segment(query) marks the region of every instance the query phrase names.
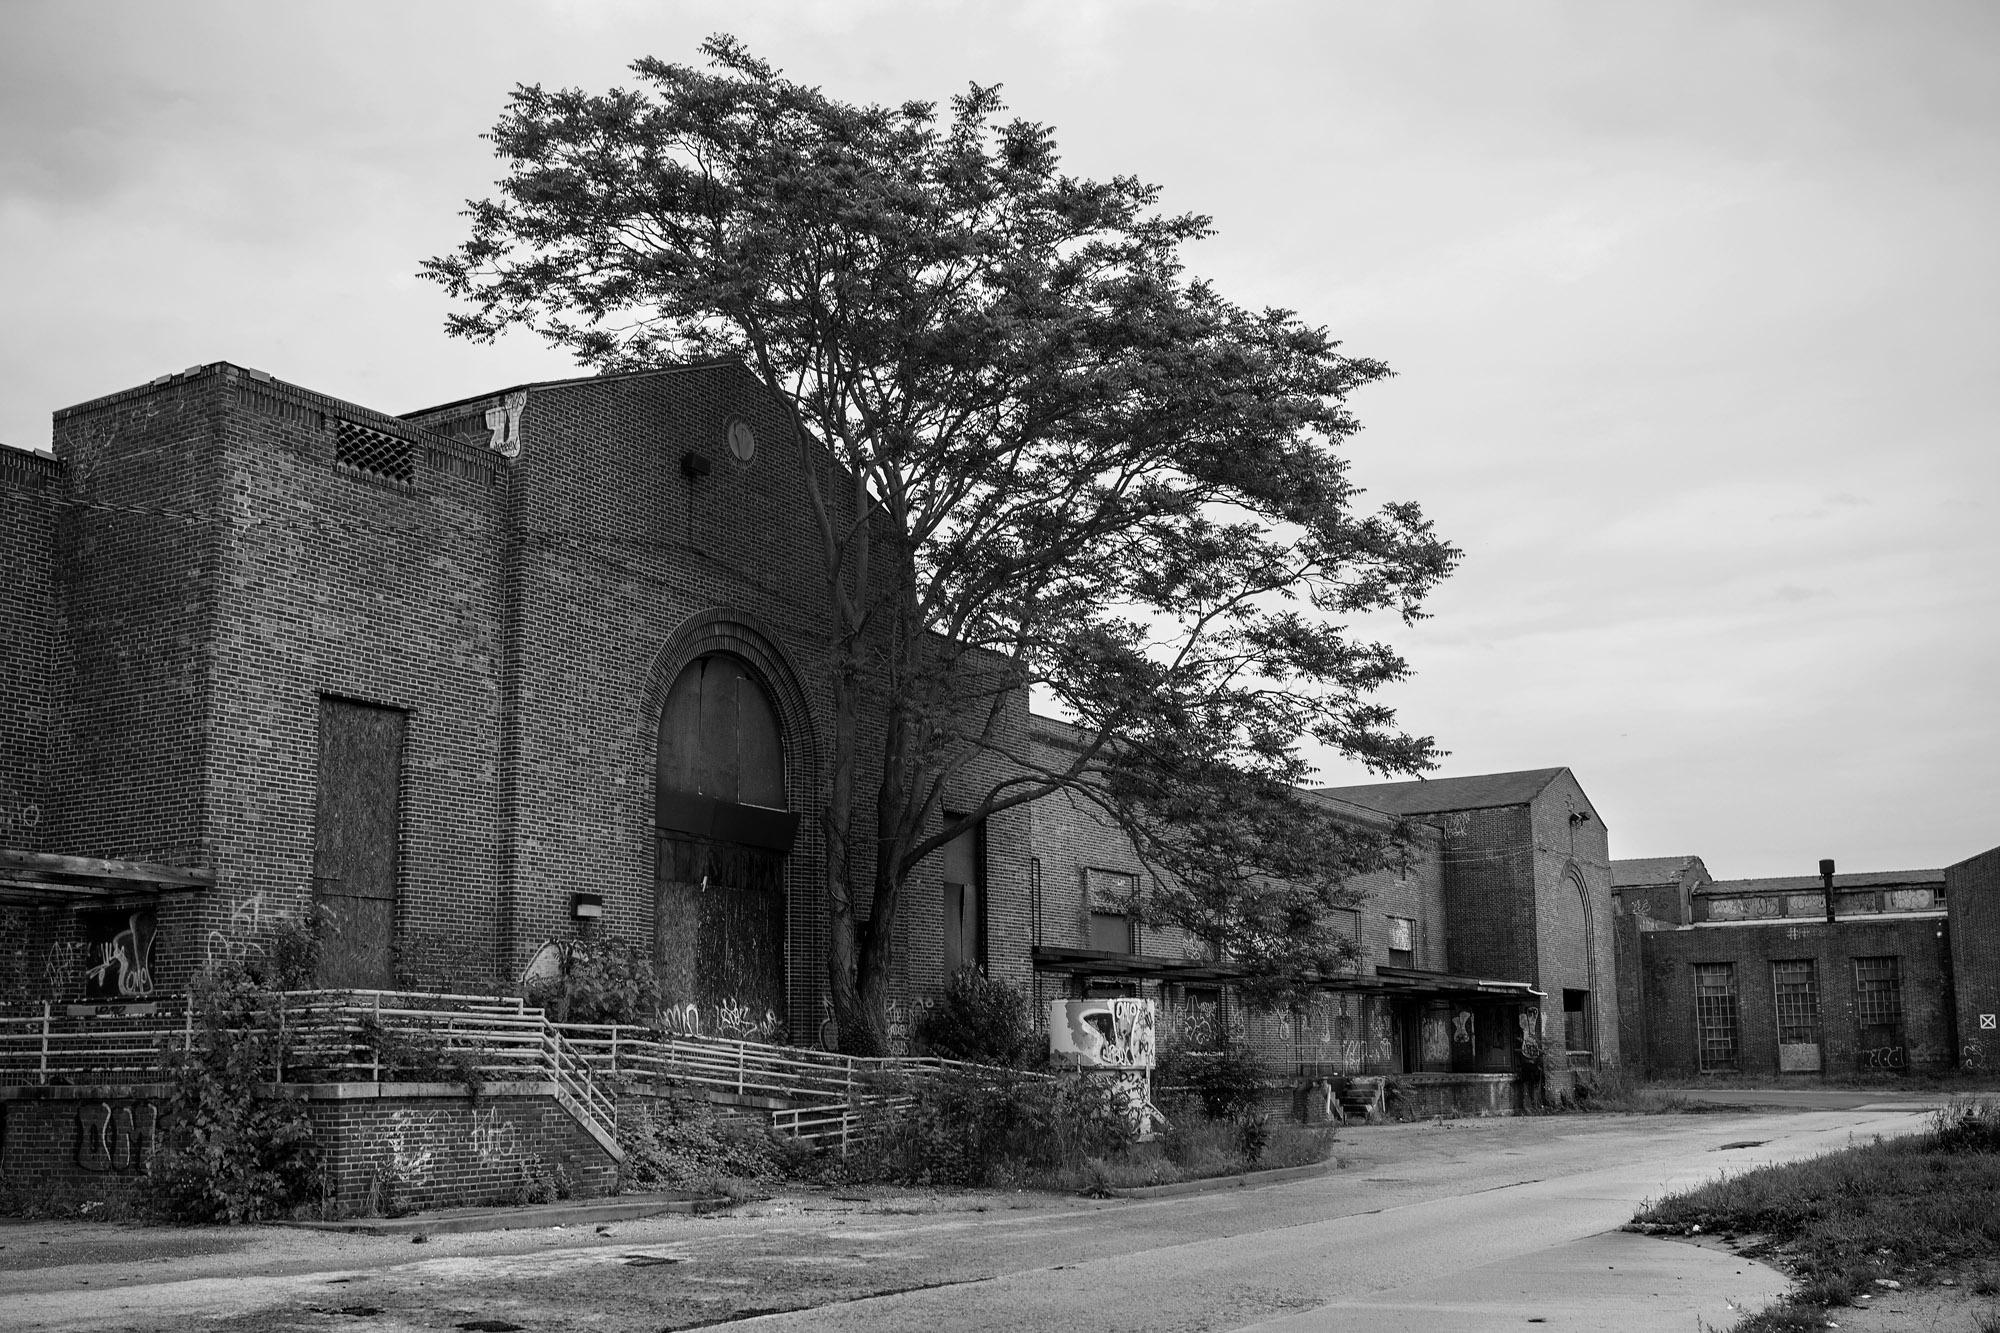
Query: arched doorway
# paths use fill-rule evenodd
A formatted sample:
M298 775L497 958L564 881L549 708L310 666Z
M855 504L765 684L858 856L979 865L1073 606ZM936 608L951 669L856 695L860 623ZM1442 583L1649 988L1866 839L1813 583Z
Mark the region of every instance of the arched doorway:
M772 697L744 660L725 653L708 653L688 664L673 681L662 709L657 750L656 821L659 841L656 881L655 950L665 1002L678 1009L693 1004L704 1032L764 1036L782 1028L786 1011L784 866L799 818L786 808L784 738Z

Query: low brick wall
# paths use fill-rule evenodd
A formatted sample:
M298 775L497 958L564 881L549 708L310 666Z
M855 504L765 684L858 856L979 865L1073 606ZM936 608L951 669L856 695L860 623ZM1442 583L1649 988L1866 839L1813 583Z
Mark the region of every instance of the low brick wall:
M475 1102L459 1084L354 1084L316 1085L306 1090L315 1136L326 1148L331 1207L340 1214L514 1202L541 1179L563 1179L574 1198L611 1194L616 1188L616 1164L540 1083L491 1084Z
M350 1083L286 1087L281 1094L301 1098L326 1156L328 1190L322 1209L328 1215L512 1202L545 1182L563 1181L576 1198L613 1193L617 1166L589 1134L562 1109L544 1083L489 1084L476 1101L458 1084ZM0 1211L74 1211L89 1203L119 1212L135 1204L146 1169L165 1132L166 1085L0 1087Z
M1517 1076L1510 1074L1455 1074L1439 1073L1398 1075L1389 1079L1389 1111L1392 1116L1417 1117L1484 1115L1512 1115L1518 1108Z

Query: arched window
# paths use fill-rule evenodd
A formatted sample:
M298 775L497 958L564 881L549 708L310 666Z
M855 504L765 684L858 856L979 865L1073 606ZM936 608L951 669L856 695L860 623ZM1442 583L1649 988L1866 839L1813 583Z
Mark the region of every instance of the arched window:
M661 830L781 851L788 851L798 818L786 810L782 737L777 711L762 685L738 658L711 653L686 666L671 686L660 718L656 820Z

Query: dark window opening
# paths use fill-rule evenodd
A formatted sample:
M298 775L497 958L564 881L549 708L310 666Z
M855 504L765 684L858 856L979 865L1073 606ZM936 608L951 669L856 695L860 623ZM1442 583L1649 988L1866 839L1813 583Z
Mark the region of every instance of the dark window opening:
M945 977L968 967L986 968L986 907L984 885L984 824L975 824L951 839L943 848L942 960Z
M1590 1015L1590 991L1565 988L1563 995L1565 1047L1570 1053L1587 1054L1593 1050Z

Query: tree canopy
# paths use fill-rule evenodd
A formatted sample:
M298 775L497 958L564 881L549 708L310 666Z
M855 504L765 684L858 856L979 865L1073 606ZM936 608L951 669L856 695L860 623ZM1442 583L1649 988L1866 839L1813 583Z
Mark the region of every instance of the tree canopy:
M793 403L801 429L841 463L835 482L805 467L838 647L827 808L832 992L844 1048L880 1048L891 936L903 888L918 865L973 820L1063 790L1116 818L1158 873L1135 908L1151 919L1185 927L1246 968L1266 994L1299 988L1346 956L1329 914L1353 903L1352 875L1380 865L1390 841L1300 794L1306 737L1387 775L1433 767L1433 742L1404 734L1374 693L1408 672L1396 651L1348 632L1351 617L1383 611L1411 621L1459 555L1409 502L1363 510L1340 448L1358 428L1347 397L1390 372L1286 309L1244 309L1184 270L1182 248L1211 234L1209 217L1160 211L1158 188L1127 176L1092 181L1063 173L1051 128L1005 114L998 86L971 86L949 104L854 105L786 78L728 36L704 43L705 67L638 60L638 88L595 93L518 85L490 138L507 168L492 198L469 204L470 238L423 270L466 305L447 328L475 341L524 327L604 373L717 356L740 358ZM1030 688L1055 701L1077 728L1054 762L1006 737L1004 700ZM862 791L859 716L872 698L886 714L878 788ZM945 820L946 789L993 770L978 799ZM848 851L873 842L873 880L851 883Z

